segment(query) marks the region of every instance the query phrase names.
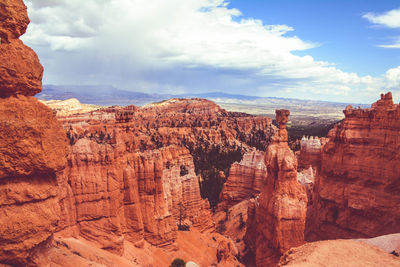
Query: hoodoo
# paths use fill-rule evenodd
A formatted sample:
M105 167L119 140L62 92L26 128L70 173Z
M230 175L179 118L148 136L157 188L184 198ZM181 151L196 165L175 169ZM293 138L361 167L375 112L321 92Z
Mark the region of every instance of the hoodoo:
M256 242L256 263L258 267L265 266L272 266L278 262L281 255L292 247L298 246L304 244L304 234L307 204L307 197L305 188L297 181L297 159L287 144L288 136L286 125L290 112L287 110L276 110L276 120L279 124L279 130L272 138L272 143L268 146L265 156L265 164L267 169L268 175L260 194L259 205L256 210L257 233Z

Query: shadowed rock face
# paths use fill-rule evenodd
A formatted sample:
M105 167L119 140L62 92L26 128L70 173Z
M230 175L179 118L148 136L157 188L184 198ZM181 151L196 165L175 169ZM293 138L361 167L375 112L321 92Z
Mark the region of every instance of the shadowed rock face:
M392 233L400 232L400 174L399 170L400 160L400 141L399 137L400 125L400 108L398 104L393 104L392 95L389 93L383 96L368 109L354 109L350 106L344 110L345 118L343 122L335 126L329 134L329 142L324 146L322 155L321 172L316 178L313 210L308 222L307 235L310 240L372 237Z
M292 247L298 246L304 243L304 234L307 204L307 197L305 189L297 180L297 161L295 156L288 146L286 124L288 120L289 111L285 110L276 110L277 120L280 126L279 132L272 138L273 142L268 147L265 156L265 163L268 174L264 187L262 188L259 200L259 205L256 210L257 233L256 240L256 262L257 266L272 266L278 262L281 255Z
M25 6L22 0L2 0L0 3L0 86L0 97L4 97L15 96L20 94L28 96L32 96L40 92L42 88L42 82L43 68L35 52L30 48L24 45L22 41L18 39L21 35L25 33L29 20Z
M50 238L55 231L59 220L60 212L57 195L56 173L64 168L66 163L66 136L64 131L51 110L31 96L41 91L41 81L43 69L36 54L17 38L24 33L29 22L25 6L21 0L1 0L0 5L0 35L1 39L0 50L0 241L0 263L25 266L33 263L29 258L34 254L34 250Z

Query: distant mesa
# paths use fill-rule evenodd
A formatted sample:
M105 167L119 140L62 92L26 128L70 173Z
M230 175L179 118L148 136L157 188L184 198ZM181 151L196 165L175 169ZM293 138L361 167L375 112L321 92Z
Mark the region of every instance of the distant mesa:
M56 112L57 116L65 116L69 115L86 113L100 109L105 107L94 105L88 104L84 104L80 103L78 99L74 98L70 98L72 99L60 100L38 100L41 102L52 109L52 110Z

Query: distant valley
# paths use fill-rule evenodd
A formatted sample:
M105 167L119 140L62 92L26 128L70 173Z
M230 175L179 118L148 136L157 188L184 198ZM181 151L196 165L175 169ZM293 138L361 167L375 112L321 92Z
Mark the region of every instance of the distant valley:
M349 104L358 107L365 108L370 106L365 104L344 103L310 100L305 100L289 98L265 97L231 94L217 92L197 94L193 93L187 94L150 94L146 93L122 90L116 88L112 86L87 86L65 85L45 85L42 92L36 96L40 99L47 100L63 100L71 98L76 98L82 103L103 106L114 106L112 105L124 106L131 105L142 106L146 104L172 98L190 98L195 97L208 99L216 103L228 111L243 112L255 115L263 115L271 117L275 117L275 110L284 108L290 110L292 119L301 124L308 124L312 121L318 121L326 123L331 123L334 121L341 120L344 116L342 111Z

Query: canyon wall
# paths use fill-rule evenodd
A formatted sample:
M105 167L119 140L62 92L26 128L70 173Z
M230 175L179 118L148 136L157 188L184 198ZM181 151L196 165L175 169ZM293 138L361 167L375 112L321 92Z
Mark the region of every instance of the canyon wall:
M267 176L267 170L264 163L265 152L256 150L254 151L250 151L244 154L242 161L233 163L230 169L229 175L220 195L220 202L218 205L219 210L224 210L233 206L244 200L246 200L258 196L261 190L263 184Z
M262 189L256 210L255 218L256 226L256 264L258 267L267 266L272 266L278 262L281 255L289 249L300 245L304 243L304 235L307 205L307 199L306 190L297 180L297 160L294 154L290 149L287 142L288 138L286 127L289 114L289 110L276 110L276 120L279 124L280 128L278 132L272 137L272 143L269 145L265 154L265 163L268 173L267 178Z
M328 139L324 137L312 137L314 136L307 137L303 136L303 137L300 141L300 152L298 156L298 165L299 169L307 169L311 167L315 170L319 169L321 163L321 159L322 147L327 143Z
M356 238L369 237L400 232L400 174L399 170L400 158L400 106L393 103L391 92L384 95L368 109L356 109L349 106L344 111L345 117L344 121L334 127L329 134L329 141L323 149L320 174L316 178L312 211L307 221L307 239L312 240L346 238Z
M57 116L67 131L67 136L70 143L66 169L58 176L59 192L62 218L58 231L59 236L66 236L82 237L96 244L100 248L122 255L124 239L133 243L143 240L155 246L172 249L177 236L177 225L180 220L183 225L196 228L201 231L214 228L208 199L202 199L200 189L202 178L196 170L194 157L202 157L201 151L216 151L228 158L231 150L251 148L243 141L254 140L253 134L261 132L268 136L274 131L270 118L256 117L243 114L226 112L210 101L202 99L174 99L142 107L113 107L82 114L68 115L60 111ZM268 142L263 138L260 142Z
M41 245L47 243L56 230L60 215L60 209L58 204L56 174L64 168L66 163L67 142L65 132L49 108L40 103L32 96L41 91L43 68L33 50L26 46L18 39L26 30L29 21L24 3L20 0L3 0L0 5L0 132L0 264L27 266L34 263L32 258Z

